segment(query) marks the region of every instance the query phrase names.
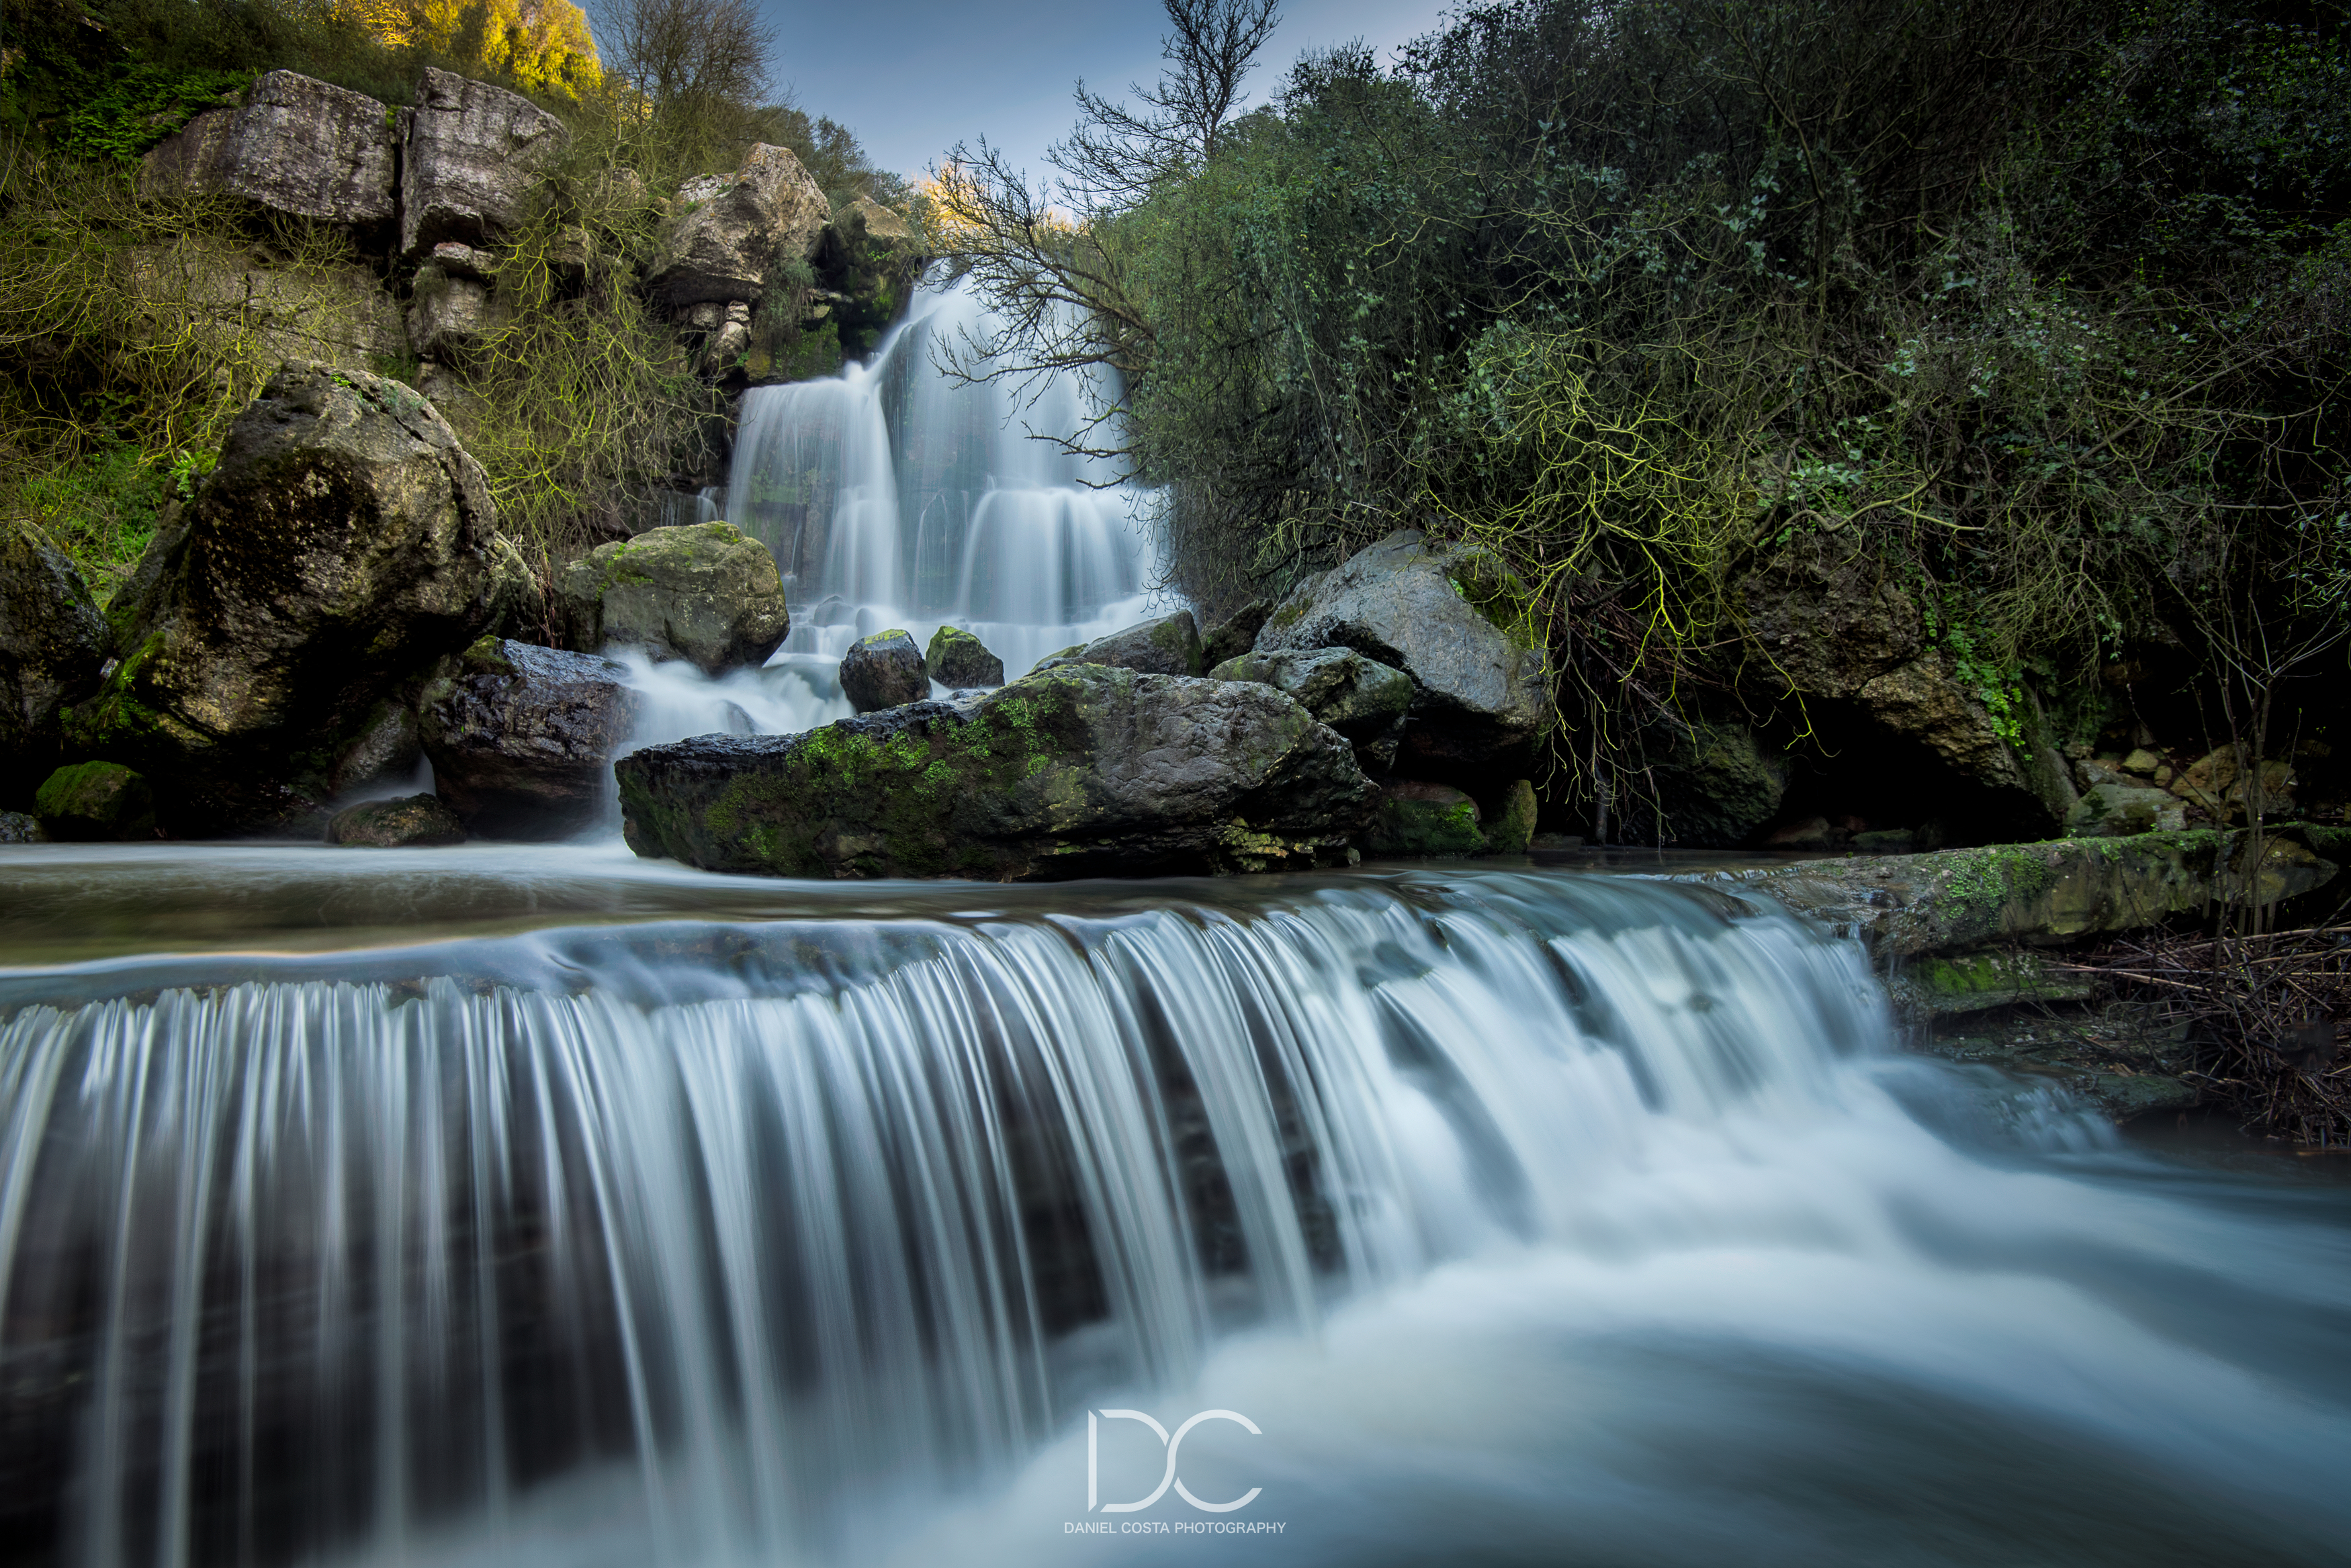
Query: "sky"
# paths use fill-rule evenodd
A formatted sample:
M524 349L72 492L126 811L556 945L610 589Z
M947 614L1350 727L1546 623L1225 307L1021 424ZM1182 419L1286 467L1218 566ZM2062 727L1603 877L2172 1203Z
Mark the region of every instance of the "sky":
M1074 119L1070 92L1076 78L1122 99L1129 83L1155 81L1165 15L1152 0L765 0L782 39L776 69L805 112L830 117L850 128L879 166L910 176L923 172L957 141L986 137L1040 177L1044 148L1065 134ZM1254 104L1273 92L1300 52L1361 38L1386 63L1395 47L1437 27L1448 0L1285 0L1280 25L1248 82Z

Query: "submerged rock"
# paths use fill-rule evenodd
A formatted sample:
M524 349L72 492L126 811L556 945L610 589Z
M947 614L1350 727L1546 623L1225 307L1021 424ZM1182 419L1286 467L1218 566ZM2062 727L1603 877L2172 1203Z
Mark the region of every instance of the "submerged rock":
M1188 609L1140 623L1093 641L1048 657L1034 667L1037 671L1071 665L1088 664L1131 670L1140 673L1196 677L1203 672L1201 645L1194 618Z
M1483 854L1488 846L1477 804L1468 794L1452 786L1422 781L1396 780L1382 785L1374 817L1362 840L1363 852L1371 857L1458 857Z
M647 288L664 306L679 307L704 302L760 301L769 283L789 265L808 259L827 222L831 203L791 151L761 143L749 150L739 171L730 180L697 186L685 209L664 235Z
M232 426L218 465L190 505L169 517L110 612L121 636L122 658L96 695L66 716L67 741L81 753L135 766L156 783L164 827L178 836L288 828L317 836L338 760L379 717L379 704L490 624L506 587L494 563L496 515L482 472L432 407L402 384L308 362L283 367Z
M1374 794L1345 740L1271 686L1152 675L1090 663L1032 675L965 704L919 702L790 736L703 737L636 752L616 764L628 840L640 855L666 856L707 869L795 877L970 877L1008 881L1264 867L1345 857L1345 840L1363 822Z
M1394 758L1415 689L1409 676L1346 648L1329 648L1247 654L1221 662L1208 672L1211 679L1260 682L1280 689L1301 703L1318 719L1354 742L1360 762L1372 771L1384 771Z
M977 636L961 628L943 625L935 631L924 657L932 679L947 687L961 690L998 687L1005 683L1005 671L1001 659L987 649Z
M53 839L70 841L120 841L157 837L154 797L146 779L138 772L109 762L89 762L57 769L38 789L35 805L43 830Z
M1551 711L1544 653L1520 627L1521 590L1488 554L1469 547L1435 545L1416 530L1402 530L1299 586L1268 620L1256 643L1257 652L1344 646L1408 674L1416 689L1396 766L1410 774L1478 783L1499 767L1522 769Z
M34 791L62 761L60 710L95 691L113 646L113 634L77 571L61 553L25 530L0 527L0 801L29 805Z
M361 803L334 815L325 835L328 844L348 846L385 847L452 846L466 841L465 828L452 808L435 794L421 794L401 798Z
M433 764L437 793L471 833L491 837L541 840L568 836L593 825L606 807L610 759L631 734L638 711L637 695L623 684L624 667L605 659L486 637L446 663L424 689L421 708L423 743Z
M150 194L226 194L295 217L365 228L387 227L395 215L395 178L399 135L396 115L377 99L292 71L272 70L255 78L241 107L206 111L149 151L141 161L141 192Z
M709 675L763 665L784 641L791 626L779 572L767 547L722 520L652 529L627 540L602 545L566 567L557 588L567 643L579 652L599 652L609 647L641 647L657 658L686 659Z
M412 258L448 240L476 247L498 236L522 218L532 188L548 161L560 150L566 135L561 121L514 92L429 67L419 80L415 109L410 112L400 169L401 251Z
M869 713L923 701L929 696L930 680L923 656L908 632L894 628L872 634L852 643L841 660L840 677L845 696L859 713Z

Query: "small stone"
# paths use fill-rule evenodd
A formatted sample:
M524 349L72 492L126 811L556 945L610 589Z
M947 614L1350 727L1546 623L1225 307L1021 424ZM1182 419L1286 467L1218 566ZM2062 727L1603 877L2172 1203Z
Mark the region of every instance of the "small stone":
M428 793L400 798L362 803L340 812L329 821L325 841L331 845L371 847L433 846L462 844L466 838L465 827L453 810L436 794Z
M50 842L37 819L26 814L11 811L0 812L0 845L26 845Z
M718 302L704 301L693 305L686 312L686 324L693 329L705 332L716 330L726 318Z
M841 660L841 678L843 691L857 713L868 713L923 701L929 696L930 679L922 654L909 633L897 628L874 633L853 643Z
M2143 748L2132 750L2122 761L2120 766L2122 772L2145 776L2154 775L2162 765L2162 759L2152 751Z
M69 765L56 770L37 792L36 807L43 830L53 839L82 842L145 839L158 837L152 793L143 774L120 764L99 761Z
M950 688L961 690L999 687L1006 682L1002 660L968 630L942 625L934 635L924 657L932 678Z

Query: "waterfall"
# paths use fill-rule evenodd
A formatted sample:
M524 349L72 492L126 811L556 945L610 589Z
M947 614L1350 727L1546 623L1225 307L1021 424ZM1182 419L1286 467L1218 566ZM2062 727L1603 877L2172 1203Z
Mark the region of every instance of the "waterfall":
M2344 1391L2304 1366L2350 1273L2339 1234L2297 1236L2274 1268L2245 1251L2270 1222L2241 1210L2221 1221L2020 1160L2116 1157L2043 1096L2032 1141L1968 1153L1966 1096L1891 1054L1884 1007L1857 950L1711 894L1654 883L1458 872L1136 890L898 889L878 908L820 888L750 924L674 918L299 956L107 959L0 974L0 1556L83 1567L344 1561L586 1564L1032 1561L1067 1546L1098 1459L1112 1499L1147 1491L1159 1449L1121 1409L1240 1414L1185 1439L1186 1496L1217 1503L1263 1487L1248 1515L1165 1502L1160 1520L1290 1519L1288 1561L1422 1562L1451 1554L1427 1498L1549 1517L1509 1479L1539 1429L1569 1521L1530 1528L1528 1562L1554 1560L1551 1530L1615 1520L1646 1488L1677 1548L1610 1560L1719 1562L1722 1541L1797 1530L1730 1507L1744 1465L1802 1464L1821 1432L1757 1410L1774 1376L1886 1415L1887 1464L1905 1462L1903 1409L1938 1432L1957 1422L2132 1516L2164 1522L2172 1476L2246 1510L2273 1552L2344 1520L2314 1470L2341 1448ZM2283 1406L2199 1334L2192 1303L2219 1289L2215 1314L2306 1381ZM1740 1457L1693 1491L1642 1457L1645 1442L1727 1445ZM1954 1366L1978 1357L1986 1385L1949 1410ZM463 880L461 851L416 885Z

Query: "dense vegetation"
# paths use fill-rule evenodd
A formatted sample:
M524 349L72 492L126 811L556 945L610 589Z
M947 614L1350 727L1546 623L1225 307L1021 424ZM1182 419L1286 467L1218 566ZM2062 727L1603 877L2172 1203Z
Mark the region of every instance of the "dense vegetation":
M355 340L415 279L367 236L261 215L224 200L165 199L137 190L138 158L200 111L235 103L258 72L287 67L405 106L423 67L439 66L523 93L566 122L571 137L498 259L496 318L444 404L488 472L508 529L543 561L579 545L668 477L704 463L724 401L634 286L669 195L688 176L734 168L755 140L791 147L836 202L862 194L903 201L899 182L870 164L847 130L775 99L763 25L749 0L617 0L600 14L621 46L601 63L580 10L558 0L0 0L0 514L39 528L78 558L102 595L136 562L163 506L211 466L229 421L305 337ZM374 369L414 379L395 327Z
M2351 474L2351 42L2342 5L2184 0L1504 0L1474 7L1384 67L1359 48L1302 59L1257 110L1203 128L1149 102L1122 120L1090 94L1054 186L1029 188L984 146L943 171L942 191L977 275L1026 327L981 373L1091 361L1123 373L1123 416L1093 432L1168 491L1188 589L1214 604L1266 590L1408 521L1493 545L1528 589L1510 608L1549 640L1563 675L1562 760L1583 774L1636 774L1694 709L1772 706L1772 671L1740 632L1742 577L1798 533L1829 534L1909 588L1956 670L2014 740L2040 709L2078 727L2136 703L2175 746L2269 723L2322 723L2343 682L2280 683L2341 666ZM1170 84L1217 78L1215 21L1264 14L1262 0L1171 0ZM1780 704L1775 723L1801 734L1801 705Z

